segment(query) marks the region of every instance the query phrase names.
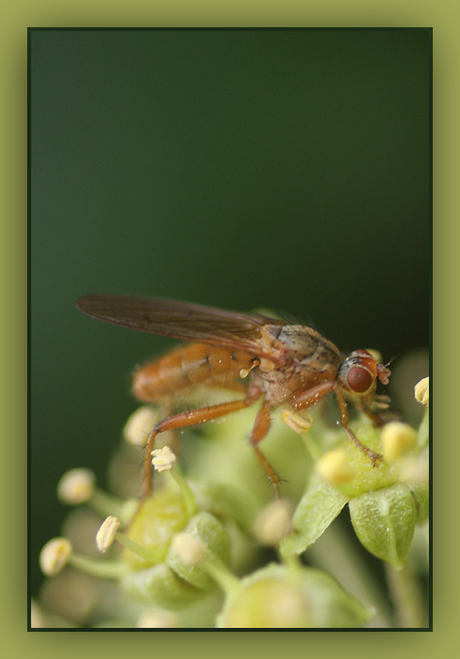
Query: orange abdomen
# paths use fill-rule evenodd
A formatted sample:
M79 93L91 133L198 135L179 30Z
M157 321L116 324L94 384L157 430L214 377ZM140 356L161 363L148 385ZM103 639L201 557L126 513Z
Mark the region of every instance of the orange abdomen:
M134 375L132 391L136 398L144 402L152 402L173 396L177 393L181 393L197 385L218 387L241 388L237 383L241 370L249 370L252 365L253 357L247 353L205 344L190 344L176 349L160 358L141 367Z

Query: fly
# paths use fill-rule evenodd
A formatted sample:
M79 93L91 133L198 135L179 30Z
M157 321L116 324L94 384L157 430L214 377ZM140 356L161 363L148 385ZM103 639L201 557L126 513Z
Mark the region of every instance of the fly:
M149 434L144 462L143 499L151 493L152 467L150 456L157 434L203 423L249 407L257 401L262 403L256 415L250 438L251 445L274 487L276 498L279 498L279 477L260 449L259 444L269 431L271 411L280 405L295 412L310 408L327 394L333 391L338 401L341 423L349 438L375 464L383 457L361 443L348 425L347 400L367 415L376 426L383 422L372 408L375 396L377 380L388 385L390 370L366 350L357 350L346 356L332 343L310 327L292 324L263 315L232 312L199 305L157 298L125 295L94 294L81 297L77 303L78 308L89 316L124 327L192 342L179 347L138 369L133 378L133 394L141 401L149 403L167 401L179 393L186 393L199 385L235 390L242 393L241 399L178 413L161 420Z

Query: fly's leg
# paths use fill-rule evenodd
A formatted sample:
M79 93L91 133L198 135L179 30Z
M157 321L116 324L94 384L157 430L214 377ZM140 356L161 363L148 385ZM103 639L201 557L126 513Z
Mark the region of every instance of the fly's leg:
M375 395L373 402L373 407L363 402L361 410L372 422L375 427L381 427L391 420L400 420L400 415L393 409L390 414L388 410L390 399L384 395Z
M303 392L291 402L294 409L305 409L315 404L325 395L333 390L338 400L341 418L341 423L351 441L365 454L370 458L373 466L379 461L384 460L380 454L376 453L364 445L356 436L352 430L348 427L348 418L347 405L342 393L337 383L333 380L328 380L317 385L308 390Z
M255 422L251 433L250 440L253 448L259 461L262 465L267 473L275 491L275 498L280 499L278 484L279 484L279 477L267 459L258 447L258 443L264 438L268 431L270 426L270 411L267 405L261 407L256 416Z
M346 402L338 386L337 385L335 391L339 404L342 425L353 443L363 452L369 457L373 466L376 466L376 463L383 460L383 456L371 450L362 443L348 426L348 415Z
M253 388L245 399L236 401L232 401L203 408L196 409L176 414L161 421L157 424L148 437L144 462L144 477L141 498L142 500L150 495L152 487L152 468L151 455L157 435L168 430L174 430L204 423L243 409L251 405L260 397L261 393L259 389Z

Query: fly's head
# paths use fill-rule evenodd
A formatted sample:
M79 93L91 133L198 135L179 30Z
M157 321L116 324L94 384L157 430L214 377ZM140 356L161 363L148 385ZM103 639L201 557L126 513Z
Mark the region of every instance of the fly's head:
M343 360L338 372L338 381L341 388L349 397L356 401L360 400L367 404L371 403L374 397L378 378L385 385L389 383L390 370L382 364L368 350L356 350Z

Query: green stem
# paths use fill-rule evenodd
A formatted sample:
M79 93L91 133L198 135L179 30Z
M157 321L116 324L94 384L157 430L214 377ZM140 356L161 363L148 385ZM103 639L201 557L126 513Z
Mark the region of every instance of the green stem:
M120 561L113 561L99 560L78 554L74 554L69 558L69 563L83 572L100 578L117 579L123 576L127 573L128 565Z
M427 626L424 613L424 598L422 594L419 581L414 571L410 565L406 564L399 569L385 562L386 575L392 600L394 604L396 621L399 628L422 628Z
M164 557L164 548L151 548L141 545L122 533L117 533L116 536L117 541L136 555L149 562L154 564L160 562Z
M226 594L228 597L234 594L240 589L240 581L214 553L207 549L205 558L200 565L214 580Z
M172 477L180 489L181 493L183 497L186 508L187 513L191 518L195 513L197 508L195 496L193 492L187 482L181 470L177 464L174 464L172 468L169 473Z
M375 574L363 561L361 554L357 551L353 540L349 535L342 521L338 519L335 523L330 525L325 532L308 550L307 554L315 565L325 570L334 576L341 584L344 589L350 592L368 605L373 606L376 611L376 616L370 621L373 626L381 628L393 628L393 620L384 593L375 578Z
M322 453L320 449L310 433L302 434L302 438L304 442L308 452L312 459L314 463L321 457Z
M418 448L422 449L428 444L429 440L429 407L427 407L418 430Z
M96 489L91 499L88 503L92 510L102 517L106 517L110 515L117 517L117 518L122 519L123 513L123 509L126 505L126 502L122 500L110 495L99 489Z

